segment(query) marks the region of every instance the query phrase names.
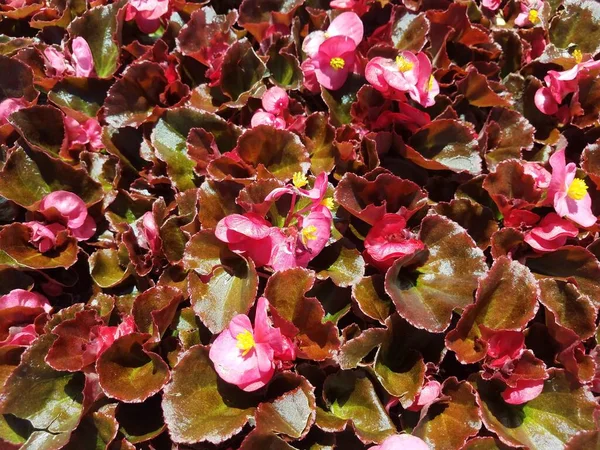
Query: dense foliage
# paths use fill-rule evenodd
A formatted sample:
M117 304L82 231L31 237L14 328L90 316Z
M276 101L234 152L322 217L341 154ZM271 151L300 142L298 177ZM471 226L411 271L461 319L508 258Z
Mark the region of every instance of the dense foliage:
M338 0L4 0L0 6L0 438L1 449L365 449L395 450L592 449L600 444L595 393L600 393L597 314L600 303L600 60L600 4L594 0Z

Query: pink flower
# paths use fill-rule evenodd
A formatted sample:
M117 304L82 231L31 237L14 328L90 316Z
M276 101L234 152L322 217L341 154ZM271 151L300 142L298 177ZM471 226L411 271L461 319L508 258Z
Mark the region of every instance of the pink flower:
M336 36L326 40L321 44L317 53L313 59L314 70L318 83L324 87L331 90L336 90L342 87L353 68L355 63L355 58L356 44L351 38L344 36Z
M285 194L296 194L311 199L314 204L320 204L323 200L326 194L328 186L327 174L323 172L316 177L313 188L309 190L303 188L308 182L307 178L301 173L294 174L292 185L287 185L283 187L274 189L265 197L265 201L270 201L278 199Z
M566 243L568 237L576 237L578 234L578 228L567 220L563 219L555 213L550 213L544 217L540 223L526 234L524 240L535 250L539 252L550 252L556 250L561 247Z
M523 166L525 174L529 175L534 178L536 188L542 189L546 189L550 184L551 178L551 174L541 165L537 163L533 162L524 162Z
M417 437L406 434L402 434L398 435L392 435L385 439L381 445L377 445L370 448L369 450L429 450L429 446L421 439Z
M421 389L417 395L413 403L406 410L413 411L419 411L425 406L430 404L434 401L440 396L441 392L441 386L439 382L434 380L430 380Z
M506 403L516 405L523 404L536 398L543 390L544 384L544 380L537 380L519 379L514 387L509 386L500 394Z
M314 60L309 58L302 62L301 67L303 74L303 86L310 92L314 94L319 92L320 86L316 76Z
M525 338L523 333L519 331L502 330L502 331L493 332L492 336L487 341L488 346L487 355L492 360L487 364L491 367L498 369L502 368L507 363L519 358L523 352L525 345Z
M390 268L396 259L412 254L425 248L425 245L419 240L413 237L412 233L406 229L406 221L404 217L397 214L387 213L371 228L365 239L364 243L365 249L363 253L365 260L379 269L384 272Z
M596 219L591 210L591 197L587 191L588 187L583 179L576 178L577 166L573 163L566 164L565 154L565 150L561 149L555 153L550 157L550 164L552 168L552 176L550 185L548 189L548 200L552 202L558 215L569 219L583 227L590 227L596 223Z
M482 0L482 6L483 6L491 10L492 11L496 11L499 7L501 3L501 0Z
M161 17L167 14L169 10L169 0L129 0L126 11L125 20L129 21L135 19L136 22L140 31L147 34L155 32L160 26L160 21Z
M515 20L515 24L520 27L523 27L531 25L536 25L541 22L542 9L544 6L543 0L521 0L520 5L520 12Z
M289 337L283 335L280 329L273 327L267 314L268 301L262 296L257 303L254 330L248 316L241 314L234 317L226 329L217 336L210 349L209 356L215 367L217 374L225 381L235 385L247 392L255 391L265 386L271 379L275 371L278 361L287 361L295 359L295 347Z
M56 239L59 232L65 230L65 227L57 223L52 223L47 225L35 221L23 223L31 229L31 236L29 242L36 246L41 253L47 252L53 249L56 243Z
M344 12L336 17L331 23L326 31L315 31L309 34L303 41L302 50L311 58L316 57L319 52L321 45L330 38L337 37L348 37L355 43L353 51L362 41L364 32L364 27L362 22L356 13L352 12Z
M287 125L284 117L284 113L287 109L289 104L289 98L286 91L278 87L272 87L262 96L262 105L264 109L258 109L251 119L251 126L255 127L259 125L268 125L280 129L285 129Z
M432 73L432 65L425 53L420 52L416 55L409 51L402 51L395 60L381 57L376 57L369 61L365 70L365 75L370 84L387 96L402 101L404 93L408 93L411 98L423 106L430 106L435 103L434 99L439 92L439 85Z
M43 295L25 290L21 289L14 289L7 294L0 297L0 310L18 307L36 309L40 309L44 312L49 313L52 309L52 307L47 299Z
M86 240L93 236L96 230L96 225L93 219L88 213L85 203L75 194L65 191L55 191L45 196L41 201L39 206L39 210L47 219L57 221L65 225L78 240Z
M105 147L101 140L102 128L96 119L89 119L81 125L77 120L65 115L64 122L70 148L75 145L84 145L89 143L93 149L100 149Z
M0 341L0 347L7 346L28 346L36 339L38 335L34 324L29 324L24 327L18 326L13 326L9 327L8 333L8 337L2 341Z
M252 259L257 267L265 266L270 264L272 260L272 254L277 241L280 240L280 233L279 229L272 227L270 223L257 214L253 213L247 213L243 215L233 214L228 216L219 221L215 230L215 234L218 239L228 244L230 250Z
M160 231L152 212L148 211L142 216L141 221L137 221L135 230L138 243L144 249L150 250L152 254L157 254L160 250L162 243L160 236Z
M332 0L330 3L330 8L335 9L350 10L360 16L364 15L368 10L367 0Z
M29 106L29 103L23 98L5 98L0 104L0 125L8 124L8 117L15 112L20 110Z
M67 60L63 52L60 51L51 46L47 46L44 51L43 54L46 60L46 74L52 77L61 78L66 75L74 75L74 70Z
M81 37L76 37L72 43L72 53L71 57L76 77L89 77L92 73L94 69L94 62L90 47L85 39Z

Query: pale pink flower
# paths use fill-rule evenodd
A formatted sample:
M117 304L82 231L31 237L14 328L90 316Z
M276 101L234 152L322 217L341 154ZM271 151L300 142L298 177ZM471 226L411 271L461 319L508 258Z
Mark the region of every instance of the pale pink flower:
M90 47L85 39L81 37L76 37L72 42L72 52L71 57L76 77L89 77L92 73L94 69L94 62Z
M509 386L500 394L506 403L516 405L522 404L531 401L542 393L544 385L544 380L539 380L519 379L514 387Z
M548 189L548 200L553 203L555 210L559 216L568 218L583 227L590 227L596 223L597 217L592 213L591 206L591 197L587 191L588 187L584 180L576 177L577 166L573 163L566 164L565 154L565 150L561 149L555 153L550 157L550 164L552 168L552 176L550 185Z
M550 252L556 250L564 245L569 237L576 237L578 234L578 229L574 224L567 220L562 218L553 212L544 217L538 225L525 234L524 240L535 250L539 252Z
M31 229L31 236L29 242L36 246L41 253L47 252L53 249L56 243L56 239L59 232L66 229L63 225L56 223L52 223L46 225L36 221L23 223Z
M390 436L383 441L382 444L371 447L369 450L429 450L429 446L421 439L415 436L407 434L402 434L398 435L394 435Z
M105 147L101 140L102 128L96 119L89 119L81 125L77 120L65 115L64 119L65 127L70 148L75 145L82 145L89 144L92 149L100 149Z
M415 399L411 405L406 410L413 411L420 411L423 407L428 405L435 401L439 397L441 393L441 384L435 380L430 381L426 382L417 395Z
M520 27L524 27L532 25L538 25L541 21L542 13L542 9L544 6L544 0L521 0L519 5L520 7L520 12L515 20L515 24Z
M376 57L369 61L365 69L365 76L371 85L387 96L402 101L404 93L408 93L413 100L426 107L435 104L434 100L439 92L439 85L432 73L432 65L426 54L422 52L415 54L409 51L402 51L395 60L387 58Z
M7 294L0 297L0 310L19 307L24 308L39 309L43 312L49 313L52 309L52 307L46 297L40 294L21 289L14 289Z
M499 7L501 3L502 0L482 0L482 6L483 6L491 10L492 11L496 11Z
M241 314L234 317L229 324L227 328L220 333L212 344L209 355L217 373L224 381L235 385L247 392L255 391L265 386L271 379L277 366L277 361L287 361L295 359L295 346L289 337L283 335L279 328L273 327L267 313L269 304L265 297L260 297L257 302L254 329L248 316Z
M65 191L55 191L45 196L41 201L39 206L39 210L48 220L57 221L66 226L78 240L86 240L93 236L96 230L96 225L93 219L88 213L85 203L75 194Z
M20 110L29 106L29 103L23 98L5 98L0 104L0 125L8 124L8 117L15 112Z
M420 240L416 239L410 231L406 229L406 219L399 214L387 213L371 228L366 237L364 243L365 249L363 253L365 260L376 267L383 272L387 271L397 259L424 249L425 245Z
M315 75L319 84L328 89L332 90L336 90L342 87L348 77L349 73L353 70L355 63L356 44L351 38L344 36L335 36L324 41L319 47L317 54L312 58Z
M360 44L363 38L364 31L364 27L362 22L358 15L353 12L344 12L336 17L331 23L326 31L315 31L311 33L304 39L302 47L303 51L311 58L316 57L322 44L330 38L337 37L345 37L350 38L355 45L353 50Z
M284 113L287 109L289 104L289 98L286 91L278 87L273 87L266 91L262 98L262 103L263 109L258 109L253 116L251 122L251 126L255 127L259 125L268 125L280 129L285 129L287 125L285 120Z
M46 60L46 74L51 77L61 78L67 75L74 75L75 72L73 68L67 60L63 52L58 50L51 46L47 46L44 50L43 54Z
M169 12L169 0L129 0L126 10L125 20L129 21L135 19L139 29L144 33L154 33L160 26L160 19Z
M282 118L275 115L259 109L254 114L251 120L251 127L253 128L261 125L265 125L273 127L277 129L286 129L286 121Z

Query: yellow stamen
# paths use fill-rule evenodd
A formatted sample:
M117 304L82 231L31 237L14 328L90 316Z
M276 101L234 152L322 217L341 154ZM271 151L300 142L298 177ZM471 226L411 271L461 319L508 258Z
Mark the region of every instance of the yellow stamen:
M312 225L310 225L304 228L303 228L301 232L302 242L306 245L308 241L316 240L317 238L317 230L316 226Z
M325 39L328 39L330 36L328 32L325 32L324 35Z
M433 89L435 79L432 73L429 78L427 90L430 91Z
M340 57L335 57L330 60L330 65L333 69L338 70L340 70L344 68L345 66L345 60Z
M575 178L571 184L568 189L567 194L571 199L576 200L582 200L587 193L588 187L583 179Z
M322 205L326 207L330 210L333 210L335 206L333 199L330 197L326 198L324 198L321 202Z
M306 176L302 173L301 172L297 172L293 174L293 180L292 178L293 183L296 188L301 188L307 185L308 184L308 180Z
M396 63L398 68L400 72L405 72L409 71L414 68L414 63L413 63L402 56L397 56L396 59Z
M581 63L582 61L583 55L581 51L582 50L576 49L573 52L572 56L575 58L577 64Z
M243 331L245 332L240 333L236 336L237 342L237 348L243 351L242 355L245 356L255 346L255 342L253 336L251 332L247 330Z
M529 20L532 24L535 24L539 22L540 21L539 14L538 10L534 9L531 9L529 12L528 16Z

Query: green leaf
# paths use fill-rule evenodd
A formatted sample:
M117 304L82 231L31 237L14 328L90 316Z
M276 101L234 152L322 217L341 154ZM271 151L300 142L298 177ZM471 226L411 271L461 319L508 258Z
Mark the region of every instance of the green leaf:
M421 128L410 138L409 143L412 148L408 147L406 157L421 167L432 170L451 170L455 172L466 172L473 175L481 174L482 162L479 150L479 146L473 129L465 122L449 119L438 119Z
M454 222L442 216L431 215L423 218L419 238L427 247L429 251L422 251L413 256L397 260L386 274L385 287L401 316L417 328L424 328L432 332L442 332L449 326L453 309L464 308L473 302L473 293L477 287L477 281L488 271L483 253L475 244L464 229Z
M296 134L286 130L281 130L265 125L261 125L248 130L239 138L237 151L242 160L256 168L263 167L276 178L283 180L290 180L295 172L306 173L310 167L310 162L308 152Z
M129 262L126 258L126 252L115 250L117 249L99 249L90 256L89 260L90 274L95 283L102 288L114 287L122 282L130 275Z
M33 101L39 95L35 89L33 83L33 73L31 68L19 60L0 55L0 101L10 98L24 98L29 101Z
M179 305L183 299L182 293L177 288L166 286L155 286L137 296L133 303L132 312L137 328L140 332L150 334L156 342L160 342L162 336L173 321Z
M102 199L103 193L101 185L91 179L83 169L77 169L44 153L32 150L27 151L18 147L11 151L0 173L0 195L26 208L31 208L46 195L57 190L65 190L77 194L88 206Z
M228 263L227 267L221 266L217 267L208 281L204 282L192 272L189 277L189 293L194 311L212 333L219 333L226 327L235 315L247 313L254 302L258 288L258 276L253 262L244 258L235 256Z
M359 438L365 443L380 442L390 435L395 434L396 428L386 412L375 391L373 384L360 369L353 371L341 371L329 376L325 381L323 389L323 394L332 414L338 418L351 422Z
M406 11L399 17L394 17L391 32L391 39L395 48L400 51L407 51L418 52L422 50L427 41L427 35L430 29L430 25L429 21L424 13L416 14Z
M448 203L442 202L437 204L433 209L439 214L445 216L454 221L466 229L469 234L482 250L489 248L491 236L499 229L493 213L490 209L469 199L456 199Z
M174 442L191 444L206 441L217 444L222 442L239 432L253 415L255 408L239 405L243 400L243 393L231 386L226 386L219 379L208 356L208 348L199 345L192 348L182 355L174 369L171 382L164 389L162 405L164 416L171 438Z
M334 145L335 133L335 129L329 123L326 114L322 112L315 112L306 119L304 134L301 136L310 156L311 166L311 172L316 175L324 171L328 173L332 171L335 165L335 159L337 151Z
M104 103L108 89L111 85L108 81L91 78L86 78L66 77L57 83L48 94L48 99L66 113L71 116L80 121L84 121L90 118L96 118L98 112Z
M215 267L222 264L222 260L227 257L231 258L233 255L225 243L216 238L213 231L209 230L202 230L194 235L187 243L183 259L183 265L186 270L194 270L201 275L210 275Z
M387 336L385 329L379 328L368 328L363 331L357 336L347 340L340 348L337 359L340 366L343 370L355 369L369 353L383 342Z
M44 106L34 106L22 109L14 113L10 116L9 121L21 135L26 142L31 146L39 150L45 151L56 156L60 153L61 149L67 144L62 113L57 108L46 105Z
M459 382L454 376L444 382L441 395L447 398L438 401L428 406L412 434L422 439L432 448L438 450L458 450L462 448L468 438L478 433L482 424L479 410L473 388L465 381Z
M98 373L100 386L107 396L126 402L141 402L160 391L170 378L169 368L158 354L145 350L143 345L148 339L150 335L138 333L132 333L119 338L101 355L96 364L96 372Z
M532 450L563 449L568 441L580 431L592 431L595 427L593 416L596 405L594 397L587 387L582 386L568 378L564 371L551 368L551 377L545 381L542 393L534 399L522 405L510 405L505 403L501 396L503 383L498 381L487 381L477 378L473 382L476 388L483 421L487 429L497 434L502 441L512 446L524 446Z
M393 305L386 293L384 287L384 277L381 275L366 276L358 283L352 286L352 296L361 311L367 316L383 324L390 314Z
M84 377L82 373L59 372L54 370L44 362L44 358L55 339L53 335L45 335L38 338L26 351L22 357L21 363L6 381L0 396L0 411L4 414L11 414L21 419L28 420L35 429L22 447L46 450L57 450L67 443L72 432L78 425L83 409L83 393Z
M551 43L562 48L567 48L572 44L576 44L579 50L584 53L590 53L593 55L600 51L600 6L595 0L565 0L563 3L564 8L555 16L550 25L549 34Z
M121 44L121 30L123 22L125 1L122 0L112 4L97 6L86 11L82 16L72 21L69 30L72 37L81 37L85 39L89 45L93 58L95 71L99 78L110 78L115 73L119 66L119 60Z
M354 285L363 279L365 268L365 263L363 258L358 250L354 248L347 248L340 242L333 245L328 251L334 252L335 259L328 267L317 274L318 279L325 279L330 278L338 287L346 287ZM314 259L313 263L318 266L318 262Z
M496 260L490 271L480 282L476 295L476 302L466 308L455 329L448 333L446 340L447 347L455 352L459 360L464 363L474 363L484 358L487 352L487 344L481 336L483 333L479 326L483 326L490 330L522 330L535 315L537 308L537 296L538 286L535 279L527 267L518 262L503 256Z
M294 324L299 330L296 340L299 352L299 357L316 360L324 360L331 357L339 345L339 341L337 327L330 321L323 322L325 311L318 299L305 297L306 292L310 291L315 279L314 272L301 268L294 268L283 271L278 271L269 278L265 290L265 295L272 307L276 309L277 315Z
M229 47L224 56L221 70L220 85L223 92L229 96L233 101L238 101L245 94L252 90L257 84L267 73L267 69L264 63L255 52L249 40L244 38L235 42Z
M328 90L321 86L321 95L328 108L331 123L336 126L348 124L352 122L351 108L357 99L357 91L363 86L364 82L362 77L354 73L350 73L346 82L340 89L333 91Z

